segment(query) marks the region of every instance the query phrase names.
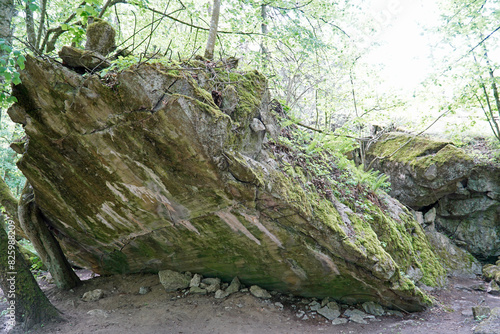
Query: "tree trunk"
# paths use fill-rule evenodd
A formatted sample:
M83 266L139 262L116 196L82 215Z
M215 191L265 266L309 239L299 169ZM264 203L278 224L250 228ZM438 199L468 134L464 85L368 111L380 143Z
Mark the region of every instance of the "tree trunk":
M5 39L10 46L12 39L12 33L11 20L15 13L14 0L0 0L0 38ZM0 55L1 57L1 50Z
M59 311L53 306L40 288L32 275L26 262L16 247L14 228L15 223L11 220L7 234L3 227L0 230L0 286L4 294L8 301L7 316L9 325L13 325L22 323L25 330L30 329L33 325L51 320L59 317Z
M57 286L62 289L71 289L79 284L80 280L71 267L65 256L58 242L49 230L48 219L42 213L35 202L33 189L28 182L22 192L18 209L19 213L19 220L22 228L29 238L40 257L50 272Z
M207 44L205 52L205 58L212 60L213 59L215 43L217 35L219 17L221 0L214 0L214 9L213 7L211 22L210 27Z
M45 29L45 20L46 14L47 0L40 0L41 6L41 8L40 21L37 35L35 48L39 51L43 50L40 50L40 46L42 34Z
M263 35L261 41L261 50L263 57L263 69L266 69L267 65L269 61L269 53L266 44L266 36L268 32L267 17L267 4L263 4L262 6L261 4L261 19L262 17L261 31Z
M28 1L27 0L25 8L26 16L26 31L28 39L28 42L32 50L35 50L36 44L36 40L35 25L33 16L33 12L29 6L30 2Z

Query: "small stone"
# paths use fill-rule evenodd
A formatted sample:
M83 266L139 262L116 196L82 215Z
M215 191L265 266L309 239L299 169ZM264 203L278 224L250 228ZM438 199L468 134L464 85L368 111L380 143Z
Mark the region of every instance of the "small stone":
M301 310L296 313L296 317L301 318L304 316L305 312Z
M321 302L321 307L323 307L327 305L330 301L329 297L324 298Z
M255 118L253 118L251 125L250 123L250 128L255 132L265 131L265 125L259 119Z
M239 291L242 293L248 293L249 291L249 289L248 288L244 288Z
M235 277L231 282L226 291L228 294L229 295L231 294L239 291L241 287L241 284L238 278L239 277Z
M200 281L203 283L209 285L214 285L222 283L220 282L222 281L218 278L205 278Z
M199 287L201 282L202 276L198 274L194 274L190 282L189 287Z
M491 312L491 311L490 307L486 306L474 306L473 308L472 306L472 311L474 319L478 321L481 321L489 317Z
M213 296L217 299L222 299L227 297L228 295L229 297L229 293L226 292L228 291L224 291L220 289L215 292L215 296Z
M108 313L105 311L101 309L92 309L94 310L90 310L86 313L92 316L107 318L108 317Z
M424 221L423 214L422 212L416 211L415 213L414 211L415 217L415 218L420 225L424 225Z
M340 307L335 301L331 301L326 304L326 305L329 309L334 310L336 310L340 312Z
M97 18L89 19L87 27L87 39L85 47L86 50L91 50L99 53L105 56L112 51L115 47L115 31L113 27L106 21Z
M332 321L332 325L336 325L345 324L348 322L348 319L344 318L337 318L333 320Z
M92 302L96 301L100 299L104 296L104 294L103 290L99 289L94 289L96 290L89 291L83 294L85 295L82 296L82 300L88 302Z
M356 323L363 324L367 324L368 322L363 319L363 317L357 314L353 314L353 315L349 317L349 320Z
M279 310L283 310L284 306L282 303L278 302L274 303L274 304Z
M191 279L188 275L177 272L170 270L163 270L158 273L160 282L164 287L167 292L170 292L187 288L189 286Z
M367 314L359 310L355 309L349 309L344 312L344 316L350 317L354 316L358 316L362 318L364 318L368 316Z
M325 306L317 310L317 313L329 320L333 320L339 317L340 315L340 311L336 310L333 310Z
M315 301L312 302L308 305L311 311L316 311L320 309L321 308L321 304Z
M500 295L500 288L498 284L493 280L489 283L487 290L488 293L494 295Z
M198 286L194 286L190 288L189 292L193 294L198 294L205 295L207 294L207 290L202 288Z
M272 297L271 296L265 289L263 289L256 285L254 285L250 287L250 293L254 296L258 298L264 299L268 299Z
M385 311L382 306L378 304L371 301L370 302L366 302L362 304L362 306L366 313L371 314L376 316L380 316L384 315Z
M402 317L404 316L402 312L394 310L388 310L386 313L387 315L392 316Z
M150 292L151 290L151 288L150 287L142 286L139 289L139 294L144 295Z
M220 290L220 283L218 283L216 284L208 285L206 288L207 293L213 293L217 291L218 290Z
M424 220L423 218L425 224L430 224L434 223L434 222L436 218L436 209L434 206L432 209L427 212L424 216Z
M484 265L482 269L482 273L485 279L489 281L490 280L494 279L497 273L500 272L500 266L496 265L489 264L485 265Z
M303 320L308 320L309 318L310 317L306 314L305 314L302 319Z

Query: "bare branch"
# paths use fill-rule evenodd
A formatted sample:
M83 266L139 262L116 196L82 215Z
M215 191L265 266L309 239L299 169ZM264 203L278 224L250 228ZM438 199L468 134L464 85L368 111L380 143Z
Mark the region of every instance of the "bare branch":
M146 9L154 12L158 14L163 15L172 20L187 26L197 29L205 31L209 31L211 29L204 27L199 26L181 20L173 16L172 17L172 13L168 14L165 14L160 11L157 10L148 6L144 6L144 9ZM263 35L262 33L254 32L239 32L229 31L219 30L218 33L225 34L247 35Z

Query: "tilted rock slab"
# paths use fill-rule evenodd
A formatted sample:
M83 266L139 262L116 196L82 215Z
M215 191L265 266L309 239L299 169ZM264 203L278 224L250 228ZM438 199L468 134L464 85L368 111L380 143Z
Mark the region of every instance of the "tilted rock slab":
M390 198L385 199L391 209L386 215L375 205L362 214L372 216L367 221L341 204L326 200L313 193L307 193L293 180L275 168L276 163L262 145L267 136L276 137L279 129L267 107L269 102L265 78L255 71L243 74L201 70L203 62L193 64L196 69L168 68L160 64L140 64L101 79L96 75L82 76L54 62L27 57L26 68L21 74L22 83L13 89L19 102L8 111L13 120L24 125L28 139L24 147L24 154L18 165L33 186L37 204L51 223L51 228L71 261L102 274L142 272L157 272L165 269L193 272L227 281L236 276L245 284L310 297L373 301L390 308L396 307L409 311L422 310L430 301L404 274L408 270L420 270L423 284L434 285L442 283L444 271L429 246L422 230L406 209ZM238 101L225 114L214 104L210 91L232 92L232 99Z

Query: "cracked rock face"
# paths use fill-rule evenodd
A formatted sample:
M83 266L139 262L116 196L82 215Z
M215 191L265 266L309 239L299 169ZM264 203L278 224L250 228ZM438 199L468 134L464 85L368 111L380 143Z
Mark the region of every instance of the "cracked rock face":
M262 146L266 140L277 136L279 128L267 107L269 103L265 77L256 72L242 74L204 71L195 66L192 70L166 67L160 64L140 64L102 79L95 75L82 76L54 62L27 57L26 68L21 74L22 84L15 87L14 94L19 102L8 111L11 118L24 126L28 138L19 166L33 187L37 204L51 223L51 228L71 261L101 274L165 270L188 271L228 281L237 275L244 284L310 297L339 299L347 295L355 296L360 301L374 300L385 306L417 311L428 305L428 299L402 272L419 267L426 284L439 283L444 273L418 225L402 206L389 199L391 211L388 216L378 210L369 213L373 222L369 223L347 209L338 212L334 203L309 193L274 167L272 156ZM231 113L224 113L213 101L210 92L224 84L232 86L224 90L232 92Z
M392 190L390 194L405 204L425 214L425 224L435 224L437 230L446 234L458 245L480 259L487 260L500 255L500 168L492 165L476 165L471 157L462 150L446 142L422 138L413 138L406 134L398 133L390 133L381 137L379 141L372 144L367 153L369 161L378 157L373 163L373 167L389 176ZM463 256L457 257L454 251L447 251L452 257L444 257L453 270L459 270L460 263L452 263ZM443 247L442 237L437 234L430 236L439 252ZM467 260L471 265L472 273L477 271L476 264Z
M454 193L458 189L460 182L467 178L474 164L472 159L461 150L447 142L436 141L418 137L413 137L403 133L389 133L382 136L379 141L372 144L367 151L367 162L373 161L373 168L381 171L389 176L392 190L390 195L412 208L417 210L422 207L433 204L443 196Z

